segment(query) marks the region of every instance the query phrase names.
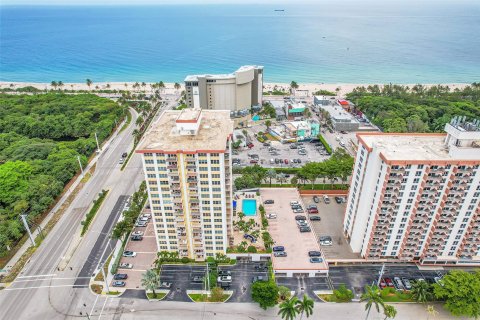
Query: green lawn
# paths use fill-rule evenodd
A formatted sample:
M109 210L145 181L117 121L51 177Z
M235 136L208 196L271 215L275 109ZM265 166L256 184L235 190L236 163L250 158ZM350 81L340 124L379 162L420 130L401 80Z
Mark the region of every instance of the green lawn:
M412 296L410 293L394 292L396 293L382 294L384 301L385 302L414 302L413 298L412 300Z
M195 302L223 302L230 297L230 294L223 294L222 299L217 300L213 300L210 296L209 298L206 294L188 294L191 299Z
M147 293L147 297L150 299L163 299L166 295L166 293L160 292L156 292L156 296L153 295L153 293Z
M334 294L318 294L317 296L321 299L327 302L343 303L346 301L342 301L338 300Z

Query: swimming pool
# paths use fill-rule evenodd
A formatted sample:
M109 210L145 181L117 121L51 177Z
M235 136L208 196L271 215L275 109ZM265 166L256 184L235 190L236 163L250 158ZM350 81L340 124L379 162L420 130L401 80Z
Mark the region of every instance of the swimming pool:
M256 200L252 199L243 199L242 202L242 211L245 215L246 216L252 216L256 215Z

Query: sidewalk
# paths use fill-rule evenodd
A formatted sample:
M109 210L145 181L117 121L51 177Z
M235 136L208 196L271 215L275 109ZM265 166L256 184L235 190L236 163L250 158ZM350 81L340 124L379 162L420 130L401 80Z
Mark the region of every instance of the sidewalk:
M54 207L50 211L40 224L41 229L43 230L47 224L52 218L57 211L64 203L75 189L84 177L84 174L78 174L75 179L68 189ZM0 270L2 274L7 275L27 250L28 248L32 246L30 239L27 240L11 259L9 260L4 269ZM112 142L118 135L125 122L125 119L117 128L107 141L101 146L102 150L106 150ZM83 170L84 172L88 172L98 161L103 154L100 152L94 156L94 157ZM38 236L39 232L37 227L32 233L34 239ZM131 124L135 124L132 121ZM94 171L92 175L95 173Z

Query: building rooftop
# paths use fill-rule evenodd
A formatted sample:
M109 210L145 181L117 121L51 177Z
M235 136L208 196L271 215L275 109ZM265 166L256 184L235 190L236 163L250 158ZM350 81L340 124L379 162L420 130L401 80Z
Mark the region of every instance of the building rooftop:
M329 113L331 118L336 121L347 122L358 122L358 121L353 115L346 111L341 107L337 105L323 105L319 107Z
M207 74L191 75L187 75L184 81L198 81L198 78L220 79L232 79L236 77L236 72L242 72L247 71L253 69L263 69L263 66L245 65L247 66L242 66L233 73L227 74Z
M392 133L394 134L384 133L357 133L357 138L369 148L374 148L380 152L389 160L458 160L451 157L444 142L445 140L446 134L423 134L419 133L405 134Z
M147 152L167 152L188 151L192 152L209 151L222 151L226 149L226 142L228 138L233 132L233 122L230 118L230 111L224 110L207 110L185 109L181 111L168 110L164 112L160 117L151 127L140 142L136 152L142 153ZM184 134L179 126L179 122L183 125L184 123L193 124L198 122L195 134Z

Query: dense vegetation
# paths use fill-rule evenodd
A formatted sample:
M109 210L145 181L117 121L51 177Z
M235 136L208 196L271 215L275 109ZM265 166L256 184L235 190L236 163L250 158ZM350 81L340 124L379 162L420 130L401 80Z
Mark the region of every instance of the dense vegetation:
M115 120L119 121L125 112L113 101L89 94L71 95L60 93L49 93L36 95L14 95L0 94L0 256L5 256L10 248L23 236L24 230L17 216L22 213L28 213L29 220L33 222L52 204L67 182L79 171L78 155L84 165L96 147L94 134L97 133L100 143L113 131Z
M387 85L381 88L376 85L372 86L355 88L351 93L347 94L347 98L355 104L358 110L362 111L370 120L385 132L441 132L446 124L455 116L466 116L472 118L480 118L480 83L474 83L462 90L458 89L453 90L447 86L440 85L429 87L418 85L412 87L397 85Z

